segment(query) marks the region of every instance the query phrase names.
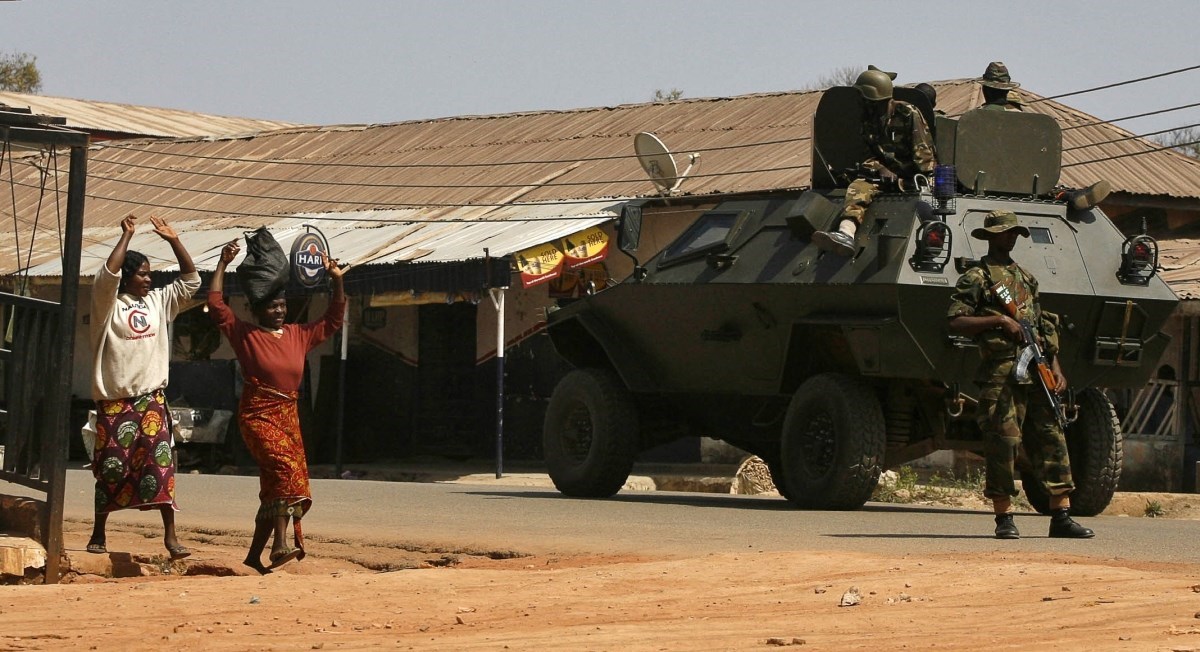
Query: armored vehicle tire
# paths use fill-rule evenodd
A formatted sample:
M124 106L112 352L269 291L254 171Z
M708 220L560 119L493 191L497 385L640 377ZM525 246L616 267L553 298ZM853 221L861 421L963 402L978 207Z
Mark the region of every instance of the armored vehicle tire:
M631 395L614 373L605 369L584 368L572 371L558 383L549 402L544 422L543 449L548 472L556 488L565 495L577 497L608 497L617 493L627 480L637 453L638 423L636 409Z
M781 457L779 452L764 454L759 452L759 457L764 461L771 475L774 484L777 490L783 498L791 500L791 493L787 488Z
M1076 487L1070 498L1072 515L1093 516L1105 511L1116 490L1122 465L1123 449L1123 436L1114 407L1102 391L1094 388L1086 388L1077 397L1079 408L1078 419L1068 427L1066 433L1073 480ZM1049 514L1049 498L1032 472L1022 471L1021 476L1026 498L1037 512Z
M872 388L854 377L842 374L827 373L811 377L799 387L791 400L785 417L782 438L782 470L789 499L800 508L837 510L858 509L869 499L877 484L885 454L886 440L885 424L879 400Z

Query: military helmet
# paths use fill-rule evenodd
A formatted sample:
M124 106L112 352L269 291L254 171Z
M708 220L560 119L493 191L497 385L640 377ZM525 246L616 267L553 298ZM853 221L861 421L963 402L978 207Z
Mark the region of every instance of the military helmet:
M893 95L893 83L888 73L877 69L862 72L856 80L854 86L867 100L873 101L890 100Z
M895 72L885 71L873 65L868 65L868 70L872 71L876 71L885 72L893 82L897 78L898 74Z

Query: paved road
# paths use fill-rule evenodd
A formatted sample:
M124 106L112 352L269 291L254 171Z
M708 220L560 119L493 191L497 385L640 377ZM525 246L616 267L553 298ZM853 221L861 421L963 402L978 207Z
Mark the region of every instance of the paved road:
M307 536L359 538L531 552L604 552L668 554L747 551L836 550L892 554L957 552L1020 551L1078 554L1104 559L1118 558L1170 562L1200 563L1200 521L1111 517L1079 519L1099 533L1091 541L1066 541L1046 538L1047 517L1031 514L1016 517L1024 538L1018 541L998 541L989 536L993 525L990 514L976 511L872 503L854 512L815 512L794 510L780 498L673 492L624 492L608 500L580 500L563 497L551 488L477 484L384 482L359 480L313 480L315 507L304 523ZM180 527L249 531L257 504L257 478L211 475L180 475L177 492L183 510L176 519ZM91 522L92 480L88 471L68 471L66 517ZM109 522L159 522L156 513L120 512ZM0 493L14 493L15 485L0 484Z

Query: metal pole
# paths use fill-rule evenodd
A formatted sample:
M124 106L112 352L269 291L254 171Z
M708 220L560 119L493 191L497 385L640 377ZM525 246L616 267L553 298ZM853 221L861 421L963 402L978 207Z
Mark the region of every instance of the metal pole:
M343 317L343 326L341 330L340 349L338 368L338 381L336 408L336 441L335 464L335 474L337 478L341 477L343 470L344 413L345 387L346 366L350 325L349 316L349 301L347 297Z
M494 306L497 312L497 351L496 362L497 374L496 378L497 396L496 441L496 466L495 477L498 479L502 477L503 469L503 425L504 403L504 371L505 337L504 333L505 299L504 288L490 288L489 292Z
M67 216L62 266L62 281L58 319L57 348L52 355L54 389L50 397L50 457L43 457L43 466L48 472L50 484L47 494L47 509L48 523L45 531L47 556L45 583L57 583L59 578L63 539L62 527L64 506L66 461L69 453L67 425L72 381L74 341L77 311L77 295L79 279L87 166L87 145L71 147L67 199Z

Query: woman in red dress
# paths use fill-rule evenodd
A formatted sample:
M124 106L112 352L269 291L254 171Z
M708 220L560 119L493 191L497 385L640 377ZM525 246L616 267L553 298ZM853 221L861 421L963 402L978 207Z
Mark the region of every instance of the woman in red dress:
M260 507L256 516L253 538L244 564L264 574L285 562L305 556L300 521L312 504L306 460L297 410L297 399L307 353L334 334L341 327L346 301L343 286L343 271L332 258L325 257L324 263L332 285L332 297L325 313L319 320L306 324L284 324L288 305L282 291L250 306L257 322L253 324L238 319L224 302L222 294L225 269L240 251L238 242L234 241L224 246L212 280L207 302L210 316L229 341L241 365L244 385L238 411L238 421L243 438L260 469ZM268 567L262 564L261 555L272 532L274 536ZM285 533L289 517L293 524L293 548L287 545Z

